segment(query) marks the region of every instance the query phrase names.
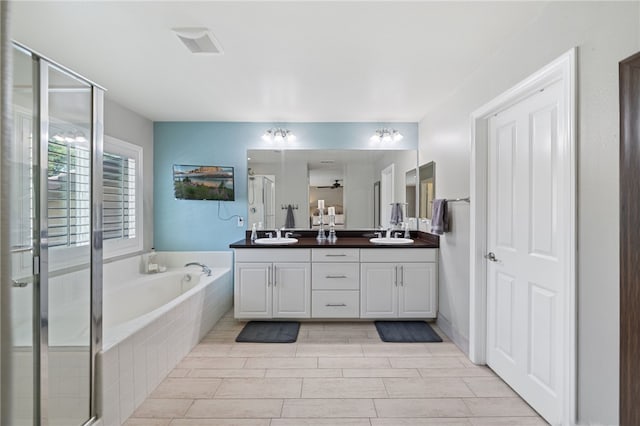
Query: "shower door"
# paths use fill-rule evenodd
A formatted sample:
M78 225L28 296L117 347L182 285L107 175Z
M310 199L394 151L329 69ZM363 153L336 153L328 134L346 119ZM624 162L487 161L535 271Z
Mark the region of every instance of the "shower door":
M27 52L15 48L13 58L13 73L14 77L13 94L13 123L14 142L9 153L10 162L9 173L11 185L9 185L10 253L11 274L10 279L11 345L10 349L12 381L12 391L9 396L11 409L8 415L3 412L3 423L19 426L33 426L37 410L35 395L36 365L38 361L38 343L33 341L37 336L39 324L34 315L37 300L35 287L39 284L33 272L34 259L40 249L37 244L36 197L37 174L34 141L36 108L35 101L36 90L34 86L35 66L32 56Z
M100 348L101 336L102 229L102 90L84 79L17 44L14 50L14 142L11 147L10 221L11 225L11 368L12 382L11 409L3 413L3 424L19 426L82 426L95 417L95 355Z
M48 99L42 100L41 112L44 128L42 134L47 143L41 145L41 155L47 159L46 179L41 179L42 191L41 219L46 235L47 260L42 256L41 266L48 279L47 300L42 300L43 326L42 347L48 354L47 376L42 391L46 393L49 426L65 426L82 425L90 416L91 366L91 168L92 89L90 85L46 63L41 63L41 90Z

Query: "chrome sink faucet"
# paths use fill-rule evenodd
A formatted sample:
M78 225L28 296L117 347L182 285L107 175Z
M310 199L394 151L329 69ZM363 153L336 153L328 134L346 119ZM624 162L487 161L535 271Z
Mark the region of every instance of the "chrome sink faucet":
M281 233L285 228L284 226L281 228L276 228L276 237L277 239L281 239L282 236Z
M202 268L202 272L206 274L207 276L211 276L212 271L211 270L209 267L201 263L195 262L190 262L186 264L185 263L185 267L192 266L199 266Z

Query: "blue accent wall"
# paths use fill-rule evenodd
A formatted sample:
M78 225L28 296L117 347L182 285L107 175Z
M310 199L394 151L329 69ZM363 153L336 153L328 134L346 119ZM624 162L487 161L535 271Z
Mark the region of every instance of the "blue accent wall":
M251 149L371 149L418 149L418 123L412 123L296 123L281 124L238 122L155 122L154 130L154 245L157 250L189 251L210 250L229 250L228 244L244 238L245 228L238 228L236 218L226 221L218 219L218 207L222 218L240 215L247 219L247 161L246 150ZM235 202L175 200L173 189L172 168L174 164L231 166L235 168ZM270 144L260 139L264 132L270 127L283 127L291 130L298 137L293 144L281 145ZM375 130L382 127L393 127L401 132L405 138L391 146L375 144L369 140Z

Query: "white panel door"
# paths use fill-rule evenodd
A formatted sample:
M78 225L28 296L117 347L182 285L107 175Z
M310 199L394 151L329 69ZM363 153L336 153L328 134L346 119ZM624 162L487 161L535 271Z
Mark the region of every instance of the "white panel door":
M488 243L487 293L488 324L487 363L494 370L551 424L561 423L563 384L562 360L563 300L567 283L563 282L563 262L568 262L562 245L567 243L570 223L563 223L561 211L569 208L570 183L563 179L562 165L568 163L560 116L562 110L560 84L556 83L495 116L489 122Z
M235 318L272 318L272 293L271 289L272 271L272 263L236 263L235 272L234 300Z
M398 315L398 280L397 265L389 263L361 263L361 286L360 293L361 301L360 305L361 311L361 318L396 318Z
M273 268L273 318L309 318L311 314L311 269L309 263L274 263Z

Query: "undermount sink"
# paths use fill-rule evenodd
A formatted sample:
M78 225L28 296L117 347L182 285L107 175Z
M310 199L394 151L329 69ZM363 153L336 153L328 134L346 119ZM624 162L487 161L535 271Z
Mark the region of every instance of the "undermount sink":
M400 245L411 244L415 241L413 239L405 238L383 238L377 237L379 238L373 238L369 239L370 242L375 244L388 245Z
M298 242L298 239L294 238L291 238L286 237L282 238L260 238L253 241L257 244L266 245L284 245L293 244Z

